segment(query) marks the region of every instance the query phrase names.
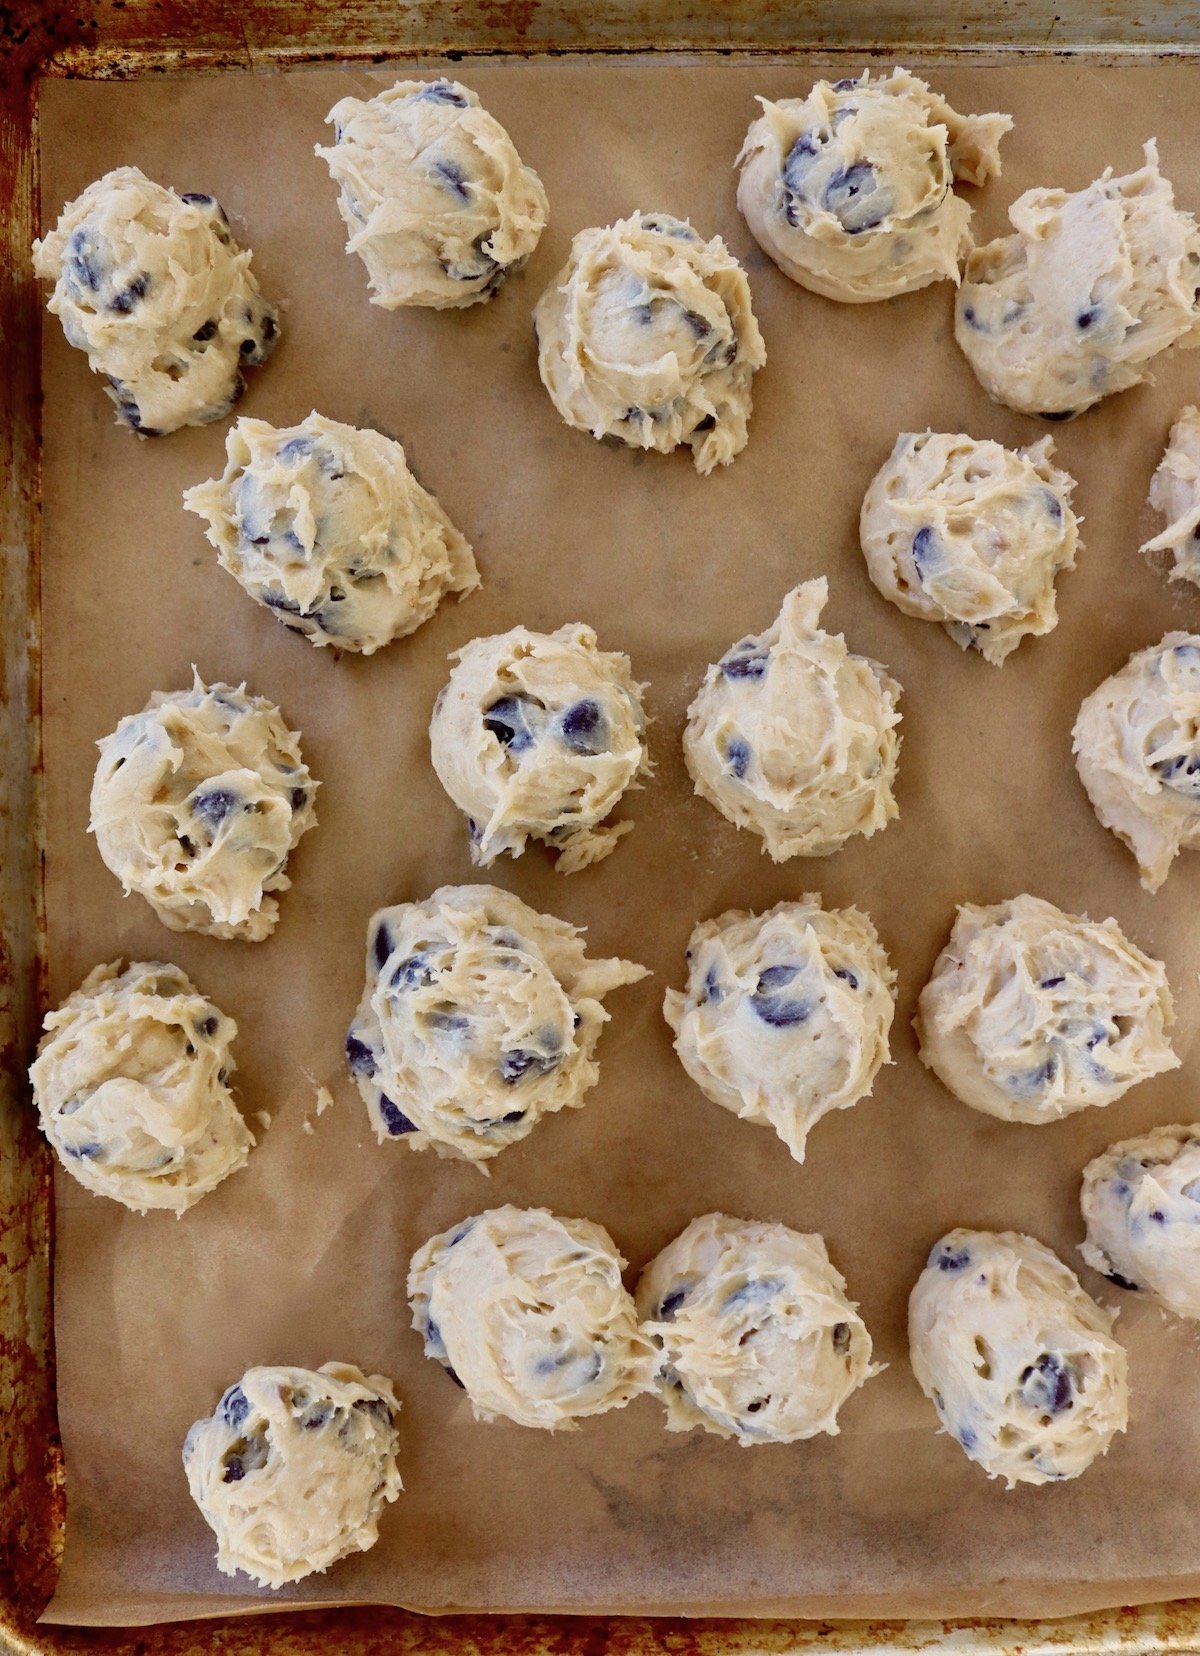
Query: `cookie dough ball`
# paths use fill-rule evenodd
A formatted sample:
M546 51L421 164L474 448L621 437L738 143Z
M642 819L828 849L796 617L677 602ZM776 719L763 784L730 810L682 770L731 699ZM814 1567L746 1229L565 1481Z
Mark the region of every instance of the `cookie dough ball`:
M772 1127L798 1162L803 1161L807 1135L817 1121L832 1110L849 1108L869 1094L880 1067L888 1060L888 1037L893 1016L896 978L870 919L855 908L823 910L819 895L809 893L799 902L782 902L760 916L733 910L696 926L687 951L689 974L685 992L667 991L663 1010L685 1070L707 1097L744 1119Z
M360 430L313 414L297 426L279 429L264 421L241 418L227 435L224 475L185 491L183 505L209 523L206 533L222 564L254 599L315 645L371 653L427 622L447 592L467 593L480 584L471 548L437 501L413 477L400 444L372 430Z
M1113 1315L1086 1295L1077 1278L1047 1246L1025 1235L959 1229L952 1230L936 1244L913 1290L909 1307L910 1354L914 1375L936 1409L943 1427L991 1477L1003 1477L1009 1487L1075 1478L1110 1447L1113 1436L1127 1427L1128 1400L1126 1351L1111 1335Z
M1167 634L1159 644L1134 654L1124 668L1103 682L1082 704L1072 735L1077 771L1100 822L1126 844L1138 862L1142 886L1153 894L1162 884L1178 851L1200 845L1200 637L1177 632Z
M685 759L697 792L733 824L762 836L772 860L830 855L855 834L871 836L899 814L892 792L899 752L897 700L901 689L880 664L848 650L842 636L826 633L817 625L829 593L824 577L804 583L788 594L774 626L761 635L744 638L711 667L690 709L683 741Z
M180 1215L244 1164L254 1139L234 1103L227 1083L236 1065L229 1049L238 1028L174 966L158 962L130 964L123 972L119 962L96 967L58 1009L47 1014L30 1077L43 1131L66 1171L93 1192L114 1199L133 1211L168 1210Z
M1077 521L1069 504L1075 480L1051 464L1052 442L1048 436L1027 449L1011 450L992 440L928 432L902 434L866 493L861 511L860 538L870 577L880 592L906 614L938 622L961 648L976 648L983 658L998 667L1026 636L1048 634L1057 624L1054 581L1059 572L1073 567L1078 543Z
M644 744L643 686L634 681L626 655L598 650L595 632L576 622L544 635L519 626L504 634L476 639L454 654L457 663L436 701L430 728L432 764L449 797L468 817L473 862L487 868L503 853L519 857L531 837L558 851L557 871L571 873L608 856L633 823L603 824L626 790L651 769Z
M1184 580L1200 587L1200 409L1189 405L1181 411L1170 431L1168 445L1151 481L1147 503L1169 520L1165 529L1140 547L1142 554L1168 550L1174 556L1170 580Z
M638 1328L633 1300L622 1284L623 1261L605 1230L588 1220L558 1218L544 1209L524 1210L508 1205L480 1214L427 1241L413 1256L408 1281L414 1327L425 1342L425 1354L441 1364L466 1390L477 1419L507 1418L521 1425L552 1430L574 1427L580 1418L620 1407L651 1387L654 1363L652 1348Z
M461 308L486 300L531 256L547 223L547 198L539 176L521 161L506 130L481 106L478 96L460 83L441 78L431 81L405 80L367 100L350 97L340 100L325 119L334 126L334 146L316 149L339 188L338 209L348 231L347 253L358 253L366 267L372 291L371 302L389 310L404 306Z
M697 1427L748 1446L759 1443L787 1443L838 1431L837 1412L852 1392L881 1369L871 1362L872 1341L819 1234L801 1234L782 1225L739 1220L717 1212L696 1219L647 1266L637 1286L636 1303L643 1330L661 1351L657 1384L665 1406L669 1431L685 1431Z
M744 272L718 236L705 243L689 223L662 213L639 212L608 227L583 230L574 237L569 257L533 312L541 379L567 425L632 447L665 453L689 445L696 470L703 475L730 461L745 447L751 404L751 379L767 359Z
M120 879L126 893L137 890L171 931L198 931L219 938L261 941L273 931L279 914L274 893L291 885L284 871L289 853L316 822L313 801L317 785L302 761L298 740L272 702L220 683L207 686L196 673L191 691L153 693L144 711L121 720L115 732L98 743L100 754L91 792L91 826L104 864Z
M543 1115L582 1104L600 1072L592 1054L608 1016L601 1000L614 989L648 975L645 968L620 958L588 960L577 927L535 911L509 893L491 886L442 887L425 900L378 910L368 927L365 991L346 1040L347 1058L379 1140L406 1136L409 1145L482 1164L530 1132Z
M217 1566L227 1576L242 1571L264 1586L277 1588L324 1570L348 1554L369 1550L377 1540L380 1514L403 1489L396 1465L397 1434L394 1419L400 1407L390 1381L379 1375L366 1376L354 1365L327 1363L317 1371L296 1367L254 1367L225 1392L212 1415L194 1423L188 1434L182 1454L190 1493L218 1540Z
M971 251L956 302L955 336L979 382L993 399L1019 411L1065 420L1112 394L1147 380L1152 359L1176 343L1189 348L1200 344L1200 232L1191 214L1175 209L1171 184L1159 174L1155 143L1146 143L1144 167L1117 179L1110 169L1084 190L1034 189L1021 196L1008 211L1016 233Z
M1088 1236L1080 1251L1086 1262L1121 1288L1147 1291L1179 1316L1200 1319L1200 1125L1157 1127L1147 1134L1112 1145L1084 1168L1080 1204Z
M242 369L264 362L278 340L279 326L277 310L263 299L250 266L251 254L237 245L223 210L213 196L196 193L179 194L148 179L135 167L122 167L104 175L64 208L55 229L32 246L36 276L55 285L47 308L60 318L68 343L86 352L91 370L104 376L120 423L148 438L222 418L243 391Z
M737 162L741 169L737 204L758 243L788 277L827 298L848 302L874 301L910 292L942 279L958 280L959 260L971 246L969 205L952 192L957 180L979 185L1000 174L999 141L1013 124L1008 115L961 116L923 82L900 67L874 82L869 70L856 78L817 82L806 99L758 100L764 113L750 127Z

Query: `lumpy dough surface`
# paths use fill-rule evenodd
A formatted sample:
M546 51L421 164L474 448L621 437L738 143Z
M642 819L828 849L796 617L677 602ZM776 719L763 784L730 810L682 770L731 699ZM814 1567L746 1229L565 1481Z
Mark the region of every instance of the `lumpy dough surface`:
M589 1220L559 1218L542 1209L523 1210L510 1205L484 1212L431 1239L413 1255L408 1282L414 1327L424 1340L426 1352L464 1386L477 1419L505 1417L521 1425L553 1430L573 1427L580 1418L620 1407L651 1387L654 1364L652 1346L638 1329L634 1301L622 1284L623 1261L605 1230Z
M36 276L55 285L47 307L58 316L69 344L85 351L92 371L104 375L121 423L147 437L222 418L241 394L243 368L264 362L278 340L277 310L262 298L251 267L251 253L239 247L218 201L203 193L178 194L146 178L137 168L124 167L104 175L64 208L56 227L32 247Z
M1171 580L1184 580L1200 587L1200 409L1190 405L1181 411L1170 431L1168 445L1151 481L1147 503L1169 520L1162 532L1144 543L1140 549L1143 554L1169 550L1173 558Z
M103 861L129 891L139 892L169 929L198 931L220 938L259 941L271 934L279 914L274 893L291 885L284 871L289 853L316 821L313 802L317 785L302 761L298 740L271 702L223 684L205 685L197 673L191 691L154 693L143 712L123 718L115 732L102 741L91 796L91 826Z
M751 125L739 156L738 206L758 243L788 277L833 300L862 303L910 292L942 279L958 280L959 261L971 246L969 205L952 191L957 180L980 185L1000 173L999 142L1013 124L1006 114L963 116L910 72L900 68L874 81L869 70L857 78L817 82L805 99L759 100L763 114Z
M318 150L340 190L337 206L348 231L347 253L358 253L367 269L373 303L390 310L407 305L459 309L488 299L534 251L547 221L547 198L538 174L522 162L506 130L481 105L478 96L460 83L441 78L431 81L403 81L367 100L349 97L338 102L325 119L334 126L335 144Z
M368 924L365 991L346 1040L347 1058L379 1139L404 1137L411 1146L483 1163L530 1132L542 1116L566 1107L578 1107L599 1076L593 1052L608 1015L601 1002L613 989L646 976L646 969L620 958L588 960L577 927L537 912L506 891L482 885L440 888L425 901L381 909Z
M1190 347L1200 344L1200 232L1191 214L1175 208L1172 186L1159 172L1154 141L1145 146L1145 165L1129 175L1114 178L1111 168L1084 190L1034 189L1019 197L1008 212L1016 234L993 241L970 253L956 303L955 336L981 384L994 400L1023 412L1062 420L1148 378L1152 359L1175 343Z
M1097 922L1065 912L1038 898L1025 894L995 906L961 905L950 937L919 1000L916 1022L922 1060L963 1103L1003 1120L1042 1124L1088 1107L1112 1104L1140 1081L1180 1066L1167 1038L1175 1012L1164 966L1129 943L1114 919Z
M747 1120L772 1127L797 1161L803 1161L807 1135L817 1121L831 1110L849 1108L870 1093L875 1077L888 1058L888 1038L894 1011L895 976L870 919L855 908L824 910L818 895L808 894L800 902L782 902L760 916L734 910L697 925L689 940L687 989L667 991L663 1012L675 1035L675 1047L686 1071L708 1098Z
M1144 1135L1114 1144L1087 1165L1082 1179L1081 1206L1088 1233L1080 1252L1087 1263L1122 1288L1147 1291L1180 1316L1200 1320L1200 1125L1161 1126Z
M766 361L765 347L752 308L746 275L718 236L704 242L690 224L662 213L639 212L610 226L583 230L574 237L568 261L542 296L534 312L540 375L558 412L570 426L638 448L667 452L690 445L696 470L704 475L733 459L746 445L753 375Z
M183 1457L190 1493L218 1539L217 1567L228 1576L240 1570L264 1586L277 1588L323 1570L349 1554L368 1550L377 1540L380 1514L403 1489L396 1464L396 1416L400 1407L390 1382L380 1375L367 1376L350 1364L327 1363L320 1368L254 1367L225 1392L212 1415L196 1422L187 1435Z
M474 862L487 868L501 853L519 857L531 837L558 851L557 870L570 873L608 856L632 822L603 823L628 787L649 771L641 697L626 655L599 650L593 630L576 622L544 635L519 626L504 634L476 639L455 654L457 663L436 702L430 729L432 764L447 794L467 816Z
M829 594L824 577L801 585L786 596L780 615L767 633L742 639L711 667L688 713L683 752L697 792L737 826L759 834L773 860L829 855L855 834L871 836L899 813L892 792L899 751L899 686L878 663L849 651L842 637L819 629L819 617Z
M230 1047L237 1025L197 990L179 968L159 962L136 962L122 971L119 963L97 966L61 1006L47 1014L30 1078L42 1128L66 1171L93 1192L113 1199L136 1212L167 1210L180 1215L244 1164L254 1139L233 1102L228 1083L235 1066Z
M936 1244L909 1300L910 1355L914 1374L946 1430L991 1477L1003 1477L1010 1489L1019 1483L1041 1484L1078 1477L1125 1427L1129 1408L1125 1349L1112 1336L1113 1315L1090 1298L1074 1275L1046 1245L1024 1235L955 1229Z
M1082 704L1072 736L1078 774L1100 821L1131 850L1139 866L1142 886L1152 893L1161 886L1178 851L1200 845L1200 636L1171 632L1157 645L1134 654L1124 668L1103 682Z
M891 455L868 488L861 511L860 538L870 577L880 592L906 614L941 623L950 637L964 649L974 647L988 662L999 666L1026 636L1046 634L1056 626L1055 576L1074 565L1078 539L1077 521L1070 504L1074 480L1051 463L1052 443L1049 437L1026 449L1011 450L994 441L927 432L900 434Z
M207 534L223 566L255 600L313 643L370 654L428 621L447 592L467 593L479 584L471 548L439 504L413 477L400 444L372 430L359 430L312 413L302 424L280 429L260 420L240 418L227 435L224 475L187 490L183 505L208 523Z
M635 1298L644 1331L660 1350L657 1386L665 1406L668 1430L683 1431L698 1427L745 1445L793 1442L823 1433L837 1434L837 1413L851 1393L880 1370L871 1361L872 1341L819 1235L799 1233L780 1224L744 1221L715 1212L696 1219L644 1269Z

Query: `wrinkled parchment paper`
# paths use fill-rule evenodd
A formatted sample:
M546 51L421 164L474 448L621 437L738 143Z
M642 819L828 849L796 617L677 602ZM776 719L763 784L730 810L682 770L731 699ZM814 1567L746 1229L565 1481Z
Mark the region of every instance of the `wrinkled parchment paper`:
M547 183L552 222L532 263L492 304L459 314L387 314L369 304L362 265L346 257L330 179L311 150L337 97L390 84L390 70L44 85L41 117L44 217L108 168L132 162L171 186L217 193L251 247L265 293L285 301L283 346L250 386L243 411L286 424L313 410L390 433L477 548L484 588L370 661L315 651L242 594L179 503L182 488L221 470L223 425L143 443L116 427L108 399L51 319L45 329L45 714L50 995L58 1001L101 959L175 960L238 1021L239 1100L261 1139L247 1166L184 1218L136 1217L59 1177L56 1276L59 1401L69 1489L65 1564L51 1621L143 1623L293 1602L388 1601L412 1607L797 1615L1059 1613L1200 1591L1200 1352L1194 1332L1120 1295L1134 1395L1129 1434L1076 1483L1006 1493L944 1437L905 1360L905 1298L933 1239L954 1223L1032 1231L1076 1264L1079 1170L1111 1139L1195 1115L1199 856L1183 857L1157 898L1141 892L1131 858L1096 822L1069 761L1069 731L1080 699L1134 650L1200 620L1200 605L1135 554L1152 523L1143 498L1175 411L1197 395L1200 352L1165 360L1157 381L1052 431L1086 520L1078 571L1059 580L1061 626L996 670L885 603L869 585L855 536L861 494L900 429L962 430L1020 445L1045 428L988 402L952 342L950 285L877 306L838 306L794 288L758 251L735 211L733 161L759 93L803 94L815 71L793 65L558 62L459 66ZM431 773L425 727L452 648L519 622L546 629L582 618L648 682L656 777L626 802L637 827L606 863L564 879L536 849L490 876L534 905L587 926L592 950L643 960L656 976L613 997L596 1092L501 1155L492 1175L375 1142L339 1052L361 986L365 923L375 907L473 876L463 822ZM840 1437L749 1451L702 1434L669 1435L651 1398L558 1435L474 1422L463 1396L422 1353L403 1295L408 1255L433 1230L505 1200L602 1221L636 1270L695 1215L716 1208L824 1233L889 1367L843 1408ZM1184 1069L1053 1127L1004 1125L958 1105L918 1064L908 1019L959 901L994 902L1024 889L1121 925L1171 970ZM756 379L749 446L728 470L701 480L686 459L612 450L562 426L537 379L529 311L577 230L640 207L687 215L746 262L770 361ZM95 741L156 690L185 686L191 665L279 701L321 781L318 828L293 857L277 935L259 946L170 934L106 872L85 829ZM871 1099L818 1125L801 1168L776 1138L707 1102L677 1065L659 1009L695 920L732 906L758 908L811 889L871 912L901 977L893 1056ZM831 583L826 623L887 664L904 686L898 823L826 860L776 866L690 792L678 748L684 710L709 659L773 618L788 587L823 572ZM179 1463L185 1430L249 1364L331 1360L392 1375L402 1396L401 1463L407 1493L385 1515L377 1548L281 1594L221 1576ZM1153 133L1183 205L1200 210L1194 69L1100 69L1062 62L937 71L932 78L961 109L1012 111L1002 180L978 194L977 234L1000 232L1007 203L1036 182L1081 187L1107 164L1130 169ZM337 1106L316 1118L315 1084L331 1086Z

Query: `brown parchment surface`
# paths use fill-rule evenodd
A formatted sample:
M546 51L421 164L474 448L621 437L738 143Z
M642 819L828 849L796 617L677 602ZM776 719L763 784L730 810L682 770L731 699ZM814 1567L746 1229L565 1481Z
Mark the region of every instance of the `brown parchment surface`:
M283 345L246 395L244 412L288 424L312 410L392 434L478 550L484 588L374 659L337 658L289 634L221 571L180 491L222 468L224 423L150 442L132 439L52 318L45 329L45 721L50 992L56 1002L99 960L176 960L236 1021L240 1103L272 1118L247 1166L185 1217L134 1216L59 1176L56 1287L59 1402L69 1490L65 1566L49 1620L130 1624L298 1602L387 1601L418 1608L814 1615L1056 1614L1200 1591L1200 1352L1194 1331L1083 1272L1091 1291L1119 1299L1132 1376L1131 1428L1078 1482L1006 1493L943 1436L906 1363L906 1295L933 1240L954 1223L1031 1231L1077 1265L1079 1171L1112 1139L1196 1114L1200 857L1183 857L1156 898L1141 892L1132 859L1096 822L1071 765L1069 730L1081 698L1136 649L1200 620L1200 606L1135 554L1152 525L1143 497L1175 411L1199 392L1200 352L1164 359L1157 381L1053 429L989 403L953 343L949 284L878 306L839 306L795 288L760 254L735 210L733 161L759 93L804 94L813 64L553 62L454 66L504 123L548 187L552 221L532 262L491 304L456 315L372 308L314 148L335 99L389 85L395 73L327 72L43 86L41 128L44 220L105 169L134 162L163 183L216 193L251 246L265 293L285 302ZM613 996L596 1091L479 1172L374 1140L341 1060L342 1035L361 991L365 922L375 907L473 878L464 826L430 770L426 728L449 652L480 633L585 620L647 680L655 778L625 803L637 828L601 866L564 879L538 849L489 875L531 904L587 926L592 950L643 960L656 975ZM845 1405L839 1437L747 1450L698 1432L669 1436L650 1397L560 1435L480 1423L407 1325L406 1261L427 1234L506 1200L600 1220L636 1271L694 1216L714 1208L823 1232L889 1368ZM958 1105L919 1065L908 1020L959 901L994 902L1024 890L1119 923L1170 968L1183 1069L1053 1127L1005 1125ZM686 459L613 450L563 426L538 382L529 313L577 230L641 208L669 210L724 238L747 267L770 361L756 379L749 446L730 468L701 480ZM323 787L274 938L258 946L171 934L104 869L86 829L95 742L156 690L185 686L191 665L279 701ZM869 1100L818 1125L801 1168L776 1138L707 1102L677 1065L659 1007L695 920L734 905L757 909L810 890L871 912L900 975L893 1057ZM691 793L678 748L684 711L706 664L739 636L770 624L788 587L822 573L831 583L826 623L889 666L904 686L898 823L828 859L777 866ZM1022 444L1051 430L1086 520L1078 570L1059 580L1061 623L997 670L885 603L869 584L855 535L861 494L900 430L930 427ZM179 1456L186 1429L249 1364L336 1360L393 1376L404 1402L400 1457L405 1486L372 1551L276 1595L216 1572L213 1538L188 1496ZM1152 134L1183 206L1200 210L1196 70L1187 66L1105 69L1060 62L938 70L934 81L961 109L1012 111L1002 180L975 194L979 236L1000 232L1007 203L1038 182L1080 188L1106 165L1132 169ZM316 1082L338 1101L316 1119Z

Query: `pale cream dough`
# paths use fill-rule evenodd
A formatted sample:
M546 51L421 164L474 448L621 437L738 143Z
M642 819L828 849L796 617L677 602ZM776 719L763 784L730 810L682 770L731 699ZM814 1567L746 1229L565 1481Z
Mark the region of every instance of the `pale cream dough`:
M251 267L251 253L238 247L221 206L209 194L179 194L148 179L136 167L122 167L106 174L65 207L54 230L33 244L33 265L38 278L55 284L47 308L59 317L69 344L86 351L92 371L104 375L121 424L149 438L225 416L243 389L242 369L264 362L278 340L278 311L262 298Z
M1080 1251L1086 1262L1121 1288L1147 1291L1177 1315L1200 1320L1200 1125L1159 1126L1146 1134L1114 1144L1086 1165L1081 1188L1081 1208L1088 1236Z
M346 1040L347 1058L379 1141L404 1136L409 1145L482 1164L530 1133L542 1116L566 1107L580 1107L600 1074L593 1052L608 1015L601 1002L611 990L647 976L645 968L620 958L588 960L577 927L537 912L512 895L491 885L442 887L425 900L378 910L368 925L365 990Z
M1034 188L1017 199L1008 212L1016 234L995 240L969 254L956 303L955 337L984 389L1000 404L1052 419L1068 419L1109 395L1147 380L1152 359L1176 343L1188 348L1200 345L1200 232L1191 214L1175 208L1172 186L1159 172L1156 145L1146 143L1144 166L1127 176L1113 177L1111 168L1080 192Z
M182 1452L190 1493L218 1540L217 1566L224 1575L242 1571L263 1586L277 1588L324 1570L345 1556L367 1550L377 1542L380 1514L403 1490L396 1464L396 1415L401 1409L390 1381L347 1364L328 1363L315 1371L298 1367L254 1367L225 1392L212 1415L193 1424Z
M636 1303L643 1330L661 1352L656 1384L666 1409L668 1430L685 1431L697 1427L745 1445L798 1442L821 1433L838 1434L837 1413L852 1392L882 1370L871 1361L872 1341L819 1234L801 1234L781 1224L739 1220L717 1212L698 1217L647 1266L637 1286Z
M501 853L519 857L531 837L558 851L556 870L571 873L607 856L632 822L603 823L626 790L651 769L644 744L643 686L634 682L626 655L598 650L594 631L576 622L544 635L519 626L504 634L475 639L452 657L457 663L436 701L430 728L432 764L447 794L468 817L473 862L487 868Z
M569 426L636 447L665 453L689 445L696 470L703 475L730 461L746 446L753 374L767 361L745 274L719 237L704 242L690 224L663 213L638 212L607 227L582 230L574 237L568 259L533 311L540 376L558 412Z
M165 1209L179 1216L244 1164L254 1139L234 1103L227 1083L236 1065L229 1048L238 1026L198 991L178 967L160 962L134 962L124 969L116 962L96 967L62 1005L47 1014L30 1079L43 1131L66 1171L92 1192L114 1199L137 1213Z
M1200 846L1200 637L1179 632L1167 634L1159 644L1139 652L1084 700L1074 727L1073 746L1079 775L1099 820L1129 848L1138 862L1142 886L1153 894L1162 884L1178 851Z
M855 834L872 835L899 814L892 791L900 745L897 703L901 689L880 664L848 650L843 638L818 627L829 591L824 577L802 584L786 596L780 615L767 633L742 639L712 666L690 708L682 746L696 792L736 826L760 834L773 861L831 854Z
M906 614L941 623L949 636L964 649L974 647L984 659L999 667L1025 637L1048 634L1057 624L1054 580L1060 571L1073 568L1078 544L1077 521L1070 504L1075 479L1051 464L1052 442L1048 436L1028 448L1011 450L994 441L930 432L900 434L890 456L870 484L861 509L860 538L870 577L880 592Z
M1025 1235L959 1229L950 1232L935 1245L911 1295L909 1309L910 1356L917 1382L934 1405L944 1430L992 1477L1003 1477L1010 1489L1019 1483L1040 1484L1077 1477L1126 1429L1128 1409L1127 1361L1124 1349L1112 1336L1113 1315L1087 1296L1073 1272L1045 1245Z
M942 279L958 282L960 260L971 246L969 205L952 191L957 181L980 185L1000 173L999 142L1014 124L1007 114L962 116L918 78L898 66L891 74L872 81L870 69L857 78L817 82L805 99L759 100L763 113L750 127L739 155L738 206L757 242L786 275L812 291L843 302L868 302L910 292Z
M1003 1120L1043 1124L1088 1107L1110 1105L1140 1082L1180 1066L1168 1037L1175 1010L1164 966L1131 944L1113 918L1098 922L1067 913L1041 899L1025 894L993 906L960 905L950 939L920 997L915 1020L922 1060L963 1104Z
M400 444L375 431L342 425L314 413L298 425L279 429L262 420L240 418L227 435L225 473L184 492L183 506L207 521L206 533L223 566L258 603L313 643L369 654L423 625L448 593L466 594L480 584L471 548L437 501L413 477Z
M797 1162L803 1161L807 1135L818 1120L832 1110L849 1108L869 1094L880 1067L889 1060L888 1038L893 1016L896 978L870 919L855 908L823 910L819 895L809 894L799 901L782 902L760 916L733 910L697 925L689 941L687 990L667 990L663 1010L684 1068L707 1097L744 1119L773 1128Z
M347 253L357 253L366 267L372 291L371 302L387 309L409 306L460 308L487 300L534 251L547 221L547 198L539 176L521 160L506 130L482 107L476 94L458 82L440 78L430 81L404 80L366 100L350 97L338 101L325 120L334 127L334 146L316 149L339 188L338 209L348 231Z
M1184 580L1200 587L1200 409L1190 405L1182 409L1171 429L1167 447L1151 481L1147 503L1169 520L1161 533L1144 543L1140 549L1142 554L1169 550L1173 555L1172 580Z
M170 930L202 932L219 938L261 941L273 931L279 914L274 893L291 885L284 871L289 853L316 821L313 801L317 785L302 760L298 740L272 702L220 683L207 686L196 673L191 691L153 693L144 711L122 719L115 732L98 743L100 754L91 794L91 828L103 861L129 891L138 891Z

